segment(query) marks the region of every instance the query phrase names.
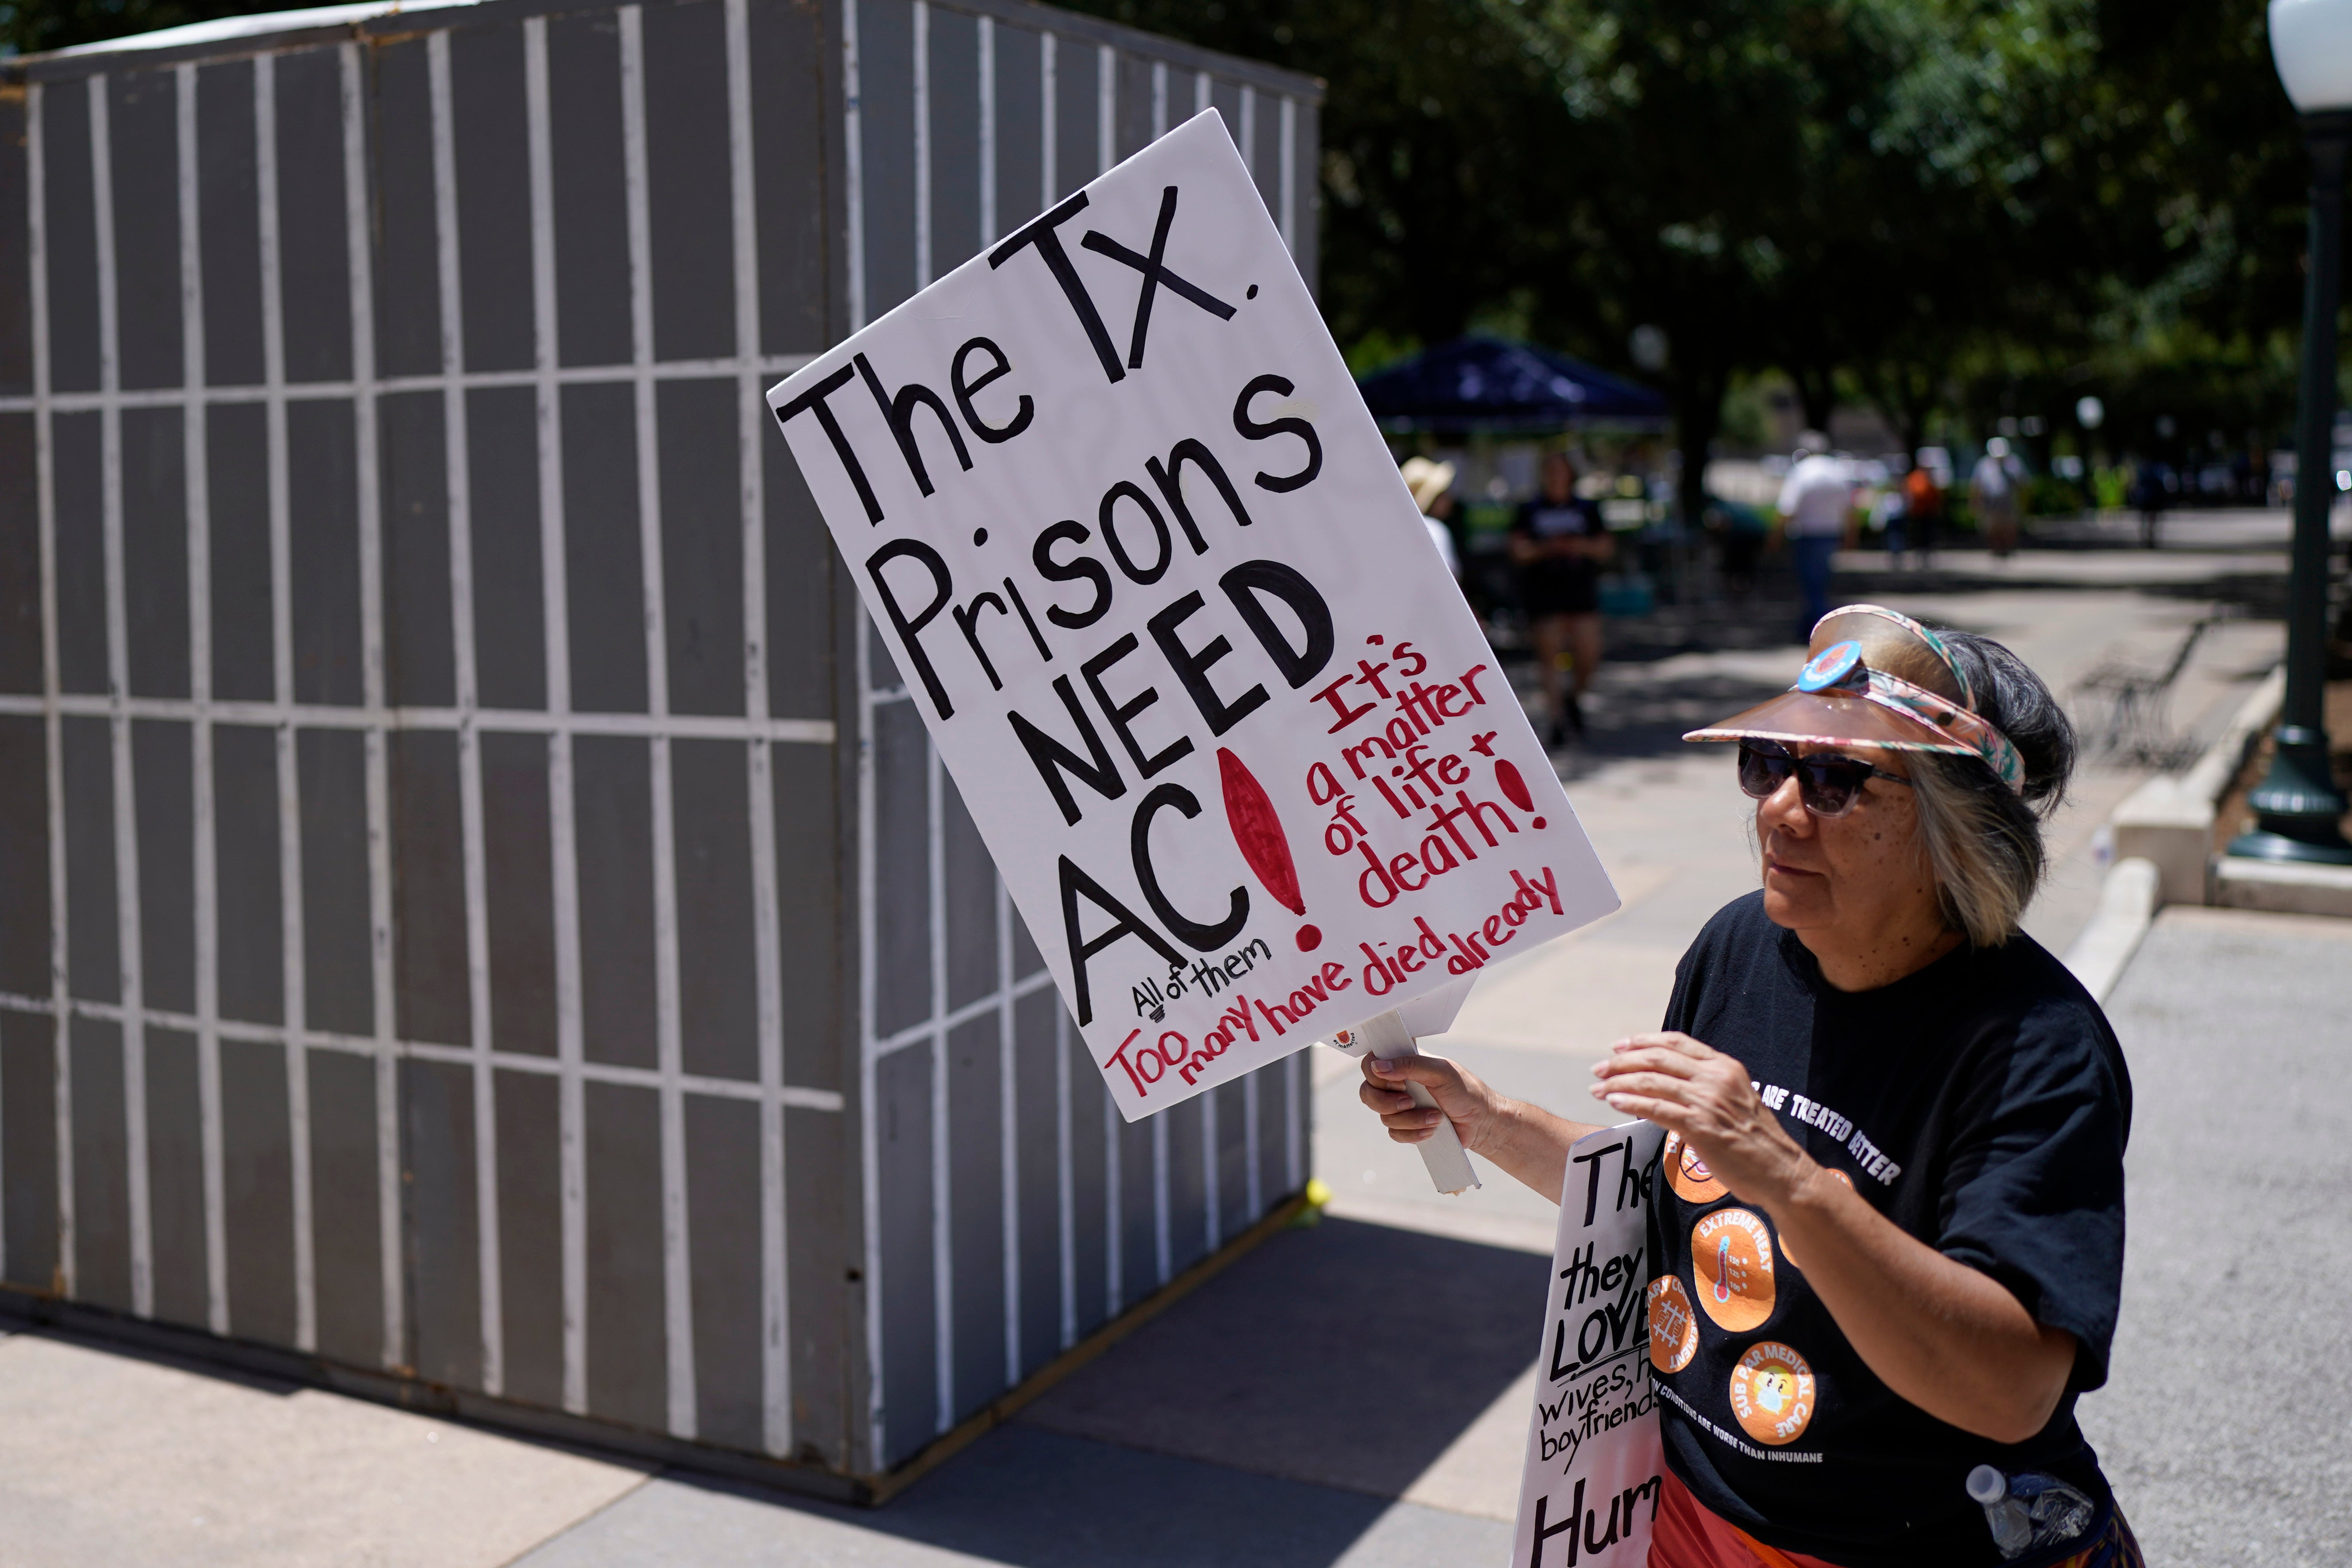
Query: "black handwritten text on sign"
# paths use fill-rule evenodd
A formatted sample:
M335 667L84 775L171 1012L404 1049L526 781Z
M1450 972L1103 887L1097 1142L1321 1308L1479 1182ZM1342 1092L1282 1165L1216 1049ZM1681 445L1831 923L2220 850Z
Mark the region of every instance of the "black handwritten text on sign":
M1515 1536L1514 1568L1642 1568L1663 1485L1663 1463L1645 1301L1651 1277L1649 1209L1665 1188L1658 1174L1664 1130L1637 1122L1590 1133L1572 1148L1562 1192L1551 1288Z
M1614 908L1617 901L1494 658L1438 558L1391 458L1220 120L1201 115L997 243L772 390L768 400L905 685L888 697L919 710L1125 1116L1151 1113Z

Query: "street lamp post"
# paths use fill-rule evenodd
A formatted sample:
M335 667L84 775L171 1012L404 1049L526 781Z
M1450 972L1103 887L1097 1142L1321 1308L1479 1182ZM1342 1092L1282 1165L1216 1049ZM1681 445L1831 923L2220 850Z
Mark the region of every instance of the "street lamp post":
M2348 807L2345 794L2334 785L2324 712L2329 518L2336 494L2333 436L2337 374L2336 321L2339 300L2343 187L2348 145L2352 145L2352 0L2270 0L2269 23L2274 63L2300 118L2312 164L2308 254L2296 439L2297 458L2284 700L2269 773L2249 798L2259 826L2231 842L2231 855L2277 860L2352 865L2352 848L2337 825Z

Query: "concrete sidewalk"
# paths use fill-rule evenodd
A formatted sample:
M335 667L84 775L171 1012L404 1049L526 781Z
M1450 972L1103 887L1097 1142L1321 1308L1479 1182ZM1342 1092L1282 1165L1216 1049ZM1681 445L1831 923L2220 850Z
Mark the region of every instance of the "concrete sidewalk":
M2352 921L2181 907L2162 911L2108 1003L2136 1086L2135 1119L2126 1165L2129 1227L2125 1299L2108 1387L2084 1399L2081 1415L2151 1563L2210 1568L2336 1568L2352 1560L2352 1254L2337 1235L2352 1210Z

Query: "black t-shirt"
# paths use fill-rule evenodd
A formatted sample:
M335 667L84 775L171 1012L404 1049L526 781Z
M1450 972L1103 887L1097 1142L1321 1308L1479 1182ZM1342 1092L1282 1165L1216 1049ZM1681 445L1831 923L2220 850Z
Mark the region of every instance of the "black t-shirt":
M2047 951L2021 934L1999 949L1959 948L1920 972L1876 991L1844 994L1827 984L1796 935L1769 922L1757 891L1719 910L1681 962L1665 1024L1738 1059L1799 1143L1906 1232L2007 1286L2038 1321L2071 1332L2080 1344L2067 1392L2041 1434L2013 1447L1971 1435L1933 1417L1886 1388L1851 1347L1760 1210L1732 1196L1671 1136L1661 1164L1672 1194L1652 1208L1652 1342L1668 1463L1702 1502L1766 1543L1859 1568L1934 1568L2000 1563L1981 1510L1963 1489L1973 1466L2055 1476L2105 1506L2111 1495L2074 1417L2076 1394L2104 1383L2120 1295L2124 1226L2122 1167L2131 1089L2116 1039L2095 1001Z
M1520 567L1523 595L1530 600L1529 610L1540 614L1590 610L1596 602L1600 563L1586 556L1546 554ZM1511 530L1515 535L1544 543L1564 537L1592 538L1605 534L1605 526L1595 503L1576 497L1561 503L1542 497L1520 505Z

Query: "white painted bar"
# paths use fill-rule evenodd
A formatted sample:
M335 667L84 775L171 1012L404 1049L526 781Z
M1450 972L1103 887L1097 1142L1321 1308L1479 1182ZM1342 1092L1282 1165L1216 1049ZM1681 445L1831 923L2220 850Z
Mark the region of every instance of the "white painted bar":
M193 788L193 927L207 1327L217 1335L230 1332L226 1274L226 1229L218 1020L217 858L213 727L205 714L212 690L209 486L206 404L192 398L183 416L184 499L187 523L190 696L198 714L190 726ZM184 384L200 388L206 378L197 137L198 69L190 62L174 67Z

